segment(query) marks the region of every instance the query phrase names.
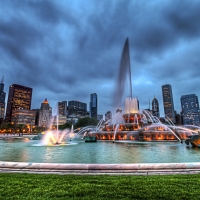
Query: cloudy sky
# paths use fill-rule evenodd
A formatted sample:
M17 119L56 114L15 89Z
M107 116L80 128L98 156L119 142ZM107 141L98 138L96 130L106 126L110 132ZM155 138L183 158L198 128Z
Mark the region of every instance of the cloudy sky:
M163 112L163 106L161 86L167 83L172 85L175 109L178 113L181 111L180 100L181 95L192 94L200 95L200 23L200 0L194 0L155 0L151 1L141 0L48 0L0 0L0 77L5 76L5 91L8 96L8 89L11 84L19 84L33 88L32 108L39 108L44 98L48 98L50 104L53 108L58 101L69 100L78 100L89 104L91 93L98 93L98 113L103 115L107 111L113 109L113 98L123 46L127 37L129 38L133 91L133 96L138 97L140 102L140 108L148 108L149 98L151 102L155 94L160 104L161 116Z

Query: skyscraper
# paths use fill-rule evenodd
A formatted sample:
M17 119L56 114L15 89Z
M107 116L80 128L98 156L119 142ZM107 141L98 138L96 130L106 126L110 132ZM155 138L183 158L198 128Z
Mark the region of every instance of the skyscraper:
M182 95L180 99L181 103L182 111L183 120L183 124L200 125L200 117L199 106L198 97L194 94L191 94L187 95Z
M58 102L58 106L59 114L58 112L59 115L66 116L67 114L67 101L61 101L63 102Z
M98 105L97 101L98 103L97 98L97 94L96 93L92 93L90 96L90 117L92 118L96 118L97 120L97 103Z
M154 99L152 101L152 112L153 116L155 116L159 118L160 117L159 110L159 105L158 101L155 97L154 95Z
M5 99L6 93L4 91L4 77L3 77L1 82L0 85L0 123L3 121L5 112Z
M163 102L164 108L164 112L165 116L168 116L174 123L176 122L175 119L174 106L173 99L172 88L170 84L165 84L167 85L163 85L162 88Z
M50 126L52 117L52 108L51 108L47 99L46 97L43 103L41 103L41 108L39 110L39 115L38 126L42 126L47 128L48 127Z
M9 89L9 93L8 97L6 113L6 121L11 121L12 113L13 110L19 109L23 109L30 110L31 106L32 92L32 88L31 88L24 86L16 84L12 84L14 85L10 85Z

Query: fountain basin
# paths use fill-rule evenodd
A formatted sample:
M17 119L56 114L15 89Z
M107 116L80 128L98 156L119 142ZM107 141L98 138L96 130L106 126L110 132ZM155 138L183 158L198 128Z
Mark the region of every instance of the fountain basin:
M98 173L113 173L120 174L118 173L141 174L154 174L159 173L163 174L176 173L200 173L199 148L188 147L184 144L168 141L158 142L126 141L128 140L120 141L115 140L115 144L110 141L98 141L94 143L87 143L82 140L75 139L73 142L65 143L70 145L65 145L37 146L39 141L34 141L26 139L13 139L12 138L5 140L0 140L0 152L1 150L0 159L0 171L5 172L9 171L14 172L39 173L91 173L89 174Z
M96 136L85 136L84 138L85 142L97 142L97 140Z
M116 164L121 163L125 164L148 163L174 163L197 162L199 161L199 148L197 147L187 146L183 143L176 141L161 141L157 142L147 141L141 141L115 140L114 144L112 140L92 142L86 142L82 139L75 139L72 141L66 141L60 145L44 145L39 142L41 141L17 138L19 139L9 138L11 139L0 140L0 152L1 150L0 159L1 161L12 162L44 163L66 163L77 164L81 163L86 164Z

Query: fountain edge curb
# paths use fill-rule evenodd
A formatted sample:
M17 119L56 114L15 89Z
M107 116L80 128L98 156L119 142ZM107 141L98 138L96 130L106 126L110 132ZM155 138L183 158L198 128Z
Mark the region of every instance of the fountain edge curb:
M200 162L177 163L149 163L127 164L76 164L54 163L39 163L17 162L8 162L0 161L0 172L10 171L15 172L26 172L39 173L37 172L50 173L86 173L98 174L105 173L114 173L118 174L123 173L121 174L132 173L134 174L139 173L139 174L146 173L182 173L200 173Z

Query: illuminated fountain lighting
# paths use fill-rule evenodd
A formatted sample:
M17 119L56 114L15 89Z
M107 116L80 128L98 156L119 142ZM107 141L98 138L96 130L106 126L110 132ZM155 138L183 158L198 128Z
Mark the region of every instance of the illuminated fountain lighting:
M56 130L54 131L50 130L45 132L44 136L41 141L40 144L41 145L52 145L56 146L63 145L67 145L66 140L68 138L73 138L75 134L74 131L75 131L73 125L71 126L71 130L67 129L63 130L62 131L58 129L58 111L58 105L57 105L55 110L56 110ZM52 118L52 120L50 124L50 127L52 127L53 121L55 118Z
M74 131L73 124L70 131L70 129L65 129L61 131L62 130L51 131L51 130L46 132L40 143L41 146L47 146L51 145L56 146L62 145L77 144L75 143L67 143L66 140L74 137L75 135L75 131L78 131L80 129L75 129Z
M102 125L102 130L98 131L90 129L90 135L96 135L97 139L102 140L111 140L114 142L117 140L126 140L147 141L177 141L181 142L186 139L190 136L199 132L196 130L192 130L188 128L179 126L175 126L169 123L169 125L161 123L159 119L154 117L153 115L146 110L141 110L143 111L136 110L135 114L130 112L128 113L118 113L114 116L113 120L106 124ZM80 133L84 133L81 129Z
M69 129L66 129L62 131L55 130L57 131L47 131L44 135L44 136L41 141L41 145L63 145L65 144L64 139L71 133Z
M126 113L139 113L137 99L135 98L126 98L125 101L125 110L124 108L125 112Z
M137 100L136 98L130 99L132 98L126 98L125 100L124 113L117 113L114 117L112 121L111 127L113 127L111 131L114 131L113 142L117 139L116 138L117 133L123 135L123 138L129 138L133 140L133 138L137 138L140 140L173 140L175 139L181 142L182 142L182 140L179 135L174 131L173 130L174 126L173 122L170 122L170 126L161 123L159 119L153 116L149 111L145 110L139 111L138 108ZM124 128L123 132L120 130L120 126ZM173 124L172 128L169 127ZM132 127L131 130L130 132L130 127ZM105 138L107 137L102 137Z

